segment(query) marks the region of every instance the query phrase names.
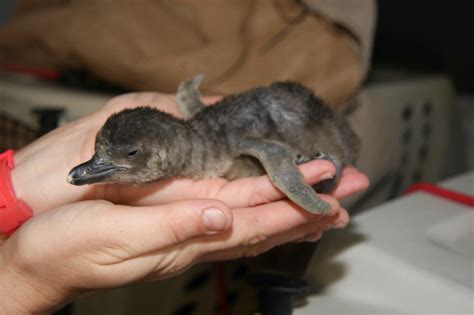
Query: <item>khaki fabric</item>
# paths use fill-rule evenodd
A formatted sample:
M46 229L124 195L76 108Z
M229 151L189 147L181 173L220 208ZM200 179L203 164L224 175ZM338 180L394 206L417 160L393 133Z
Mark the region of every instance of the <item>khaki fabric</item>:
M61 69L85 69L109 81L135 90L153 90L174 93L179 82L198 73L206 74L202 89L205 94L230 94L252 87L280 80L296 80L307 85L328 102L336 105L341 104L355 92L363 80L369 60L374 16L374 0L308 0L304 1L284 0L186 0L172 1L138 0L91 1L87 0L22 0L10 22L0 28L0 64L17 63Z
M363 64L364 71L368 70L371 55L375 25L376 9L375 2L371 0L307 0L306 2L309 7L325 16L334 23L347 29L355 37Z

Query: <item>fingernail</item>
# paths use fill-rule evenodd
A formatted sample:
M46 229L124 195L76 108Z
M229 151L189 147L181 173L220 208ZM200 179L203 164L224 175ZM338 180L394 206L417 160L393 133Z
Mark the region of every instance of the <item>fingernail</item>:
M203 217L204 223L207 229L211 231L221 231L226 228L227 219L226 218L225 214L220 209L216 208L209 208L205 210L204 209Z
M332 179L334 177L331 173L327 172L323 174L320 178L320 180Z
M346 227L347 225L347 223L343 222L339 222L337 223L332 225L331 228L334 229L341 229Z
M322 232L318 232L311 234L305 237L305 242L316 242L320 240L322 236Z

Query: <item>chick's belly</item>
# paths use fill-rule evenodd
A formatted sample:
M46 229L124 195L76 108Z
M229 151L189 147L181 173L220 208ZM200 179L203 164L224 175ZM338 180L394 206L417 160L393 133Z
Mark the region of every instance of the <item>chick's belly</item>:
M234 160L234 162L226 171L222 176L229 180L234 180L239 178L255 176L259 176L265 174L265 170L263 168L261 164L256 158L250 157L244 156L246 157L240 157Z

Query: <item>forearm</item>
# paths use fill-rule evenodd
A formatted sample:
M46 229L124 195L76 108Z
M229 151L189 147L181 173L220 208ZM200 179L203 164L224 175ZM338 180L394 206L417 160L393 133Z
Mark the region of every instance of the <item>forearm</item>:
M79 295L80 291L69 289L63 282L66 277L55 274L55 269L50 267L48 262L42 262L31 259L27 256L36 251L29 245L19 245L22 240L15 235L0 245L0 295L1 299L0 308L0 314L48 314L53 312ZM26 250L29 254L22 253ZM50 259L54 260L56 258L52 257Z

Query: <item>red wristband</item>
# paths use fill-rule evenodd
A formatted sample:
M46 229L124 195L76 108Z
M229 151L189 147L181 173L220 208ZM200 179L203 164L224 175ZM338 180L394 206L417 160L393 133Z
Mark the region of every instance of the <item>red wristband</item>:
M32 216L32 212L26 203L16 197L12 183L10 174L14 164L14 152L12 149L0 154L0 234L10 235L26 221Z

